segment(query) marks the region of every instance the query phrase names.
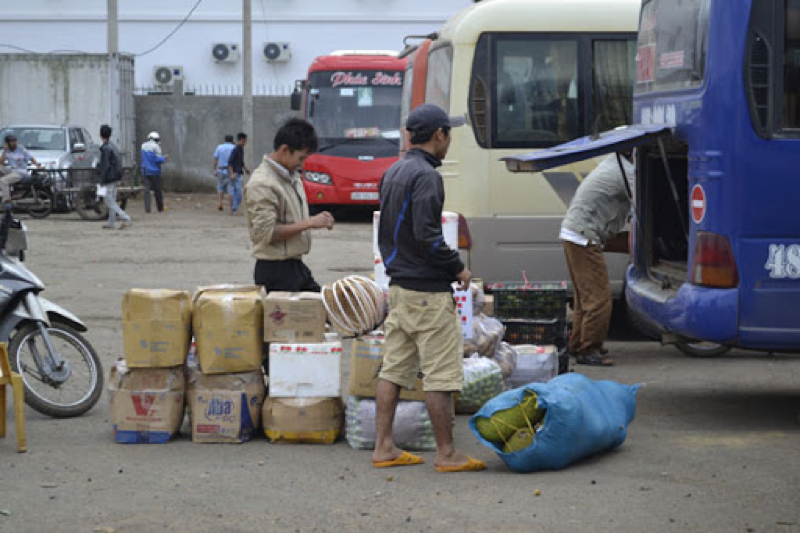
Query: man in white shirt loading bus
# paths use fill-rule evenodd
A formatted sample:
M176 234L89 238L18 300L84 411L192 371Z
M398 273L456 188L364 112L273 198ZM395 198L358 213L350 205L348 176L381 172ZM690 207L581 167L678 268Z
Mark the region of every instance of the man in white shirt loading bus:
M613 366L613 360L604 356L603 344L608 334L612 308L612 295L603 252L608 240L620 234L628 219L631 209L632 187L635 172L631 152L619 155L613 154L605 158L580 184L561 225L560 238L562 240L574 290L573 311L573 329L569 341L569 350L576 358L578 364L601 366Z

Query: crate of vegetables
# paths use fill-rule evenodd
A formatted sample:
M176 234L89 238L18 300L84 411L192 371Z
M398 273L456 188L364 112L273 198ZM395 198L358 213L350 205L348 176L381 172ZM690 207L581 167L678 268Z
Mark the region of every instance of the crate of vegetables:
M525 320L519 319L503 320L502 322L505 327L505 332L504 341L512 345L526 344L541 345L554 344L561 345L566 337L566 330L565 321L557 318L546 320Z
M567 282L540 283L533 282L521 283L495 283L489 287L494 296L495 316L501 320L517 319L522 320L549 320L554 319L565 320L566 316L567 292Z

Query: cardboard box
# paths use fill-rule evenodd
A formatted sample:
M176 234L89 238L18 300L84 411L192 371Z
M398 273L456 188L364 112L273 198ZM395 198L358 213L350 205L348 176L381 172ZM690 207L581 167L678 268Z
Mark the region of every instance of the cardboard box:
M341 366L342 344L338 341L333 342L306 344L270 344L269 361L270 396L278 398L327 398L341 396Z
M494 316L494 295L487 294L485 297L485 302L482 311L484 315L490 316Z
M320 293L302 292L297 293L283 292L272 292L264 295L264 340L268 342L299 343L310 343L323 342L325 338L326 312Z
M351 360L349 394L355 396L369 398L374 398L380 369L385 351L383 336L368 336L354 339ZM424 401L425 397L421 379L417 378L412 389L401 389L399 398L403 400L416 401Z
M332 444L337 440L342 431L344 414L341 397L329 398L275 398L269 397L264 404L262 414L265 434L271 442L311 443Z
M185 382L182 367L159 369L129 369L123 361L119 361L111 370L108 386L110 405L110 415L116 443L166 443L179 432L184 416Z
M157 368L179 366L183 364L188 350L191 337L192 316L192 305L189 293L184 291L133 289L124 294L122 305L122 315L124 346L124 355L128 368Z
M265 395L264 379L261 371L244 373L212 375L205 375L190 368L188 376L188 386L187 395L192 431L192 441L196 443L238 443L250 440L259 427L261 409Z
M262 362L263 344L263 309L259 287L225 287L199 290L195 297L193 321L197 353L202 372L206 374L218 374L248 372L259 370Z

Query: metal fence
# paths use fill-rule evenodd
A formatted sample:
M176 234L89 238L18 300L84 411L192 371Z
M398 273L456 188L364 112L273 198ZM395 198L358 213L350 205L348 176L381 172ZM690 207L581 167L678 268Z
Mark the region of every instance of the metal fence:
M184 95L190 96L192 95L203 96L242 96L242 85L230 84L232 85L214 84L183 85ZM291 94L293 90L293 85L285 84L255 84L253 87L253 96L287 96ZM174 91L174 87L170 86L141 86L135 88L135 95L171 95Z

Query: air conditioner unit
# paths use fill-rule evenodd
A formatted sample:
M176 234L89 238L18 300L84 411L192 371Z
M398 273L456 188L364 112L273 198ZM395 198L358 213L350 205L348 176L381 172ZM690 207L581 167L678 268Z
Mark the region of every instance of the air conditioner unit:
M265 59L269 62L287 62L291 57L290 43L286 42L270 42L265 44L263 51Z
M212 56L216 62L234 63L239 60L239 45L236 43L216 43L212 45Z
M155 84L161 86L172 86L176 80L183 80L183 67L179 66L155 66L153 71Z

